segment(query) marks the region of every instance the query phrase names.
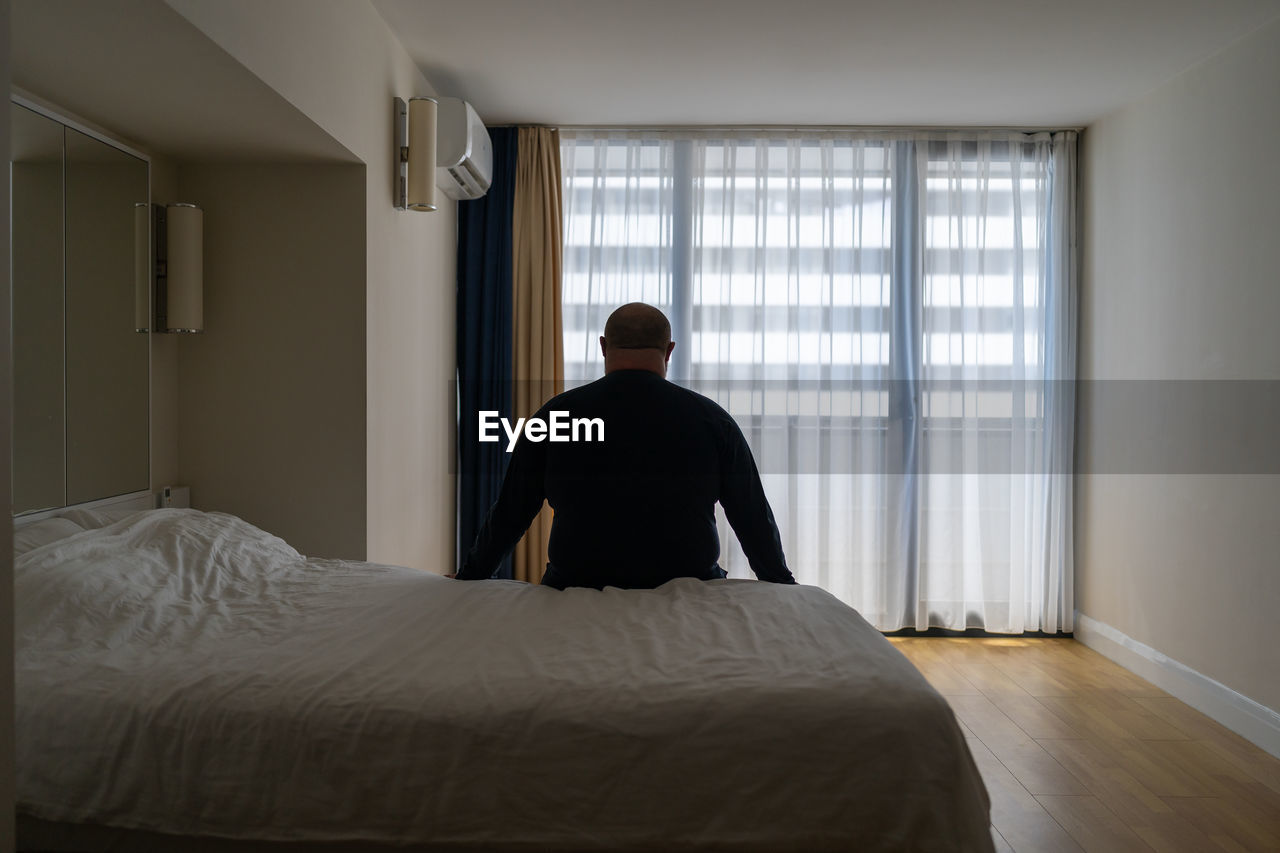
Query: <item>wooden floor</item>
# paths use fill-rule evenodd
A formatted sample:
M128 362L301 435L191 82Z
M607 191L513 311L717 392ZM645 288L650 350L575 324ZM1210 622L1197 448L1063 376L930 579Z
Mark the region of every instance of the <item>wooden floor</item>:
M991 795L993 834L998 850L1037 853L1057 851L1280 851L1280 761L1135 675L1071 639L892 638L894 643L951 703Z

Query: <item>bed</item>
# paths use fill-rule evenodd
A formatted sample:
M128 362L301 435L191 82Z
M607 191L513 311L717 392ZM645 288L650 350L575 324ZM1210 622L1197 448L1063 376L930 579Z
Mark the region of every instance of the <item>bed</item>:
M656 590L552 590L515 582L465 583L410 569L360 562L306 559L285 542L232 516L186 510L113 513L75 512L24 527L16 536L16 701L19 849L606 850L991 851L987 794L949 706L900 653L852 610L821 590L744 581L673 581Z

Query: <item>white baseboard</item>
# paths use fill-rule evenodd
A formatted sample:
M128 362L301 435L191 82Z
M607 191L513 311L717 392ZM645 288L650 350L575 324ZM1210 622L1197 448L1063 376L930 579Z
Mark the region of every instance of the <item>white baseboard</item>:
M1076 611L1074 631L1075 639L1140 676L1245 738L1273 756L1280 758L1280 713L1249 698L1107 625Z

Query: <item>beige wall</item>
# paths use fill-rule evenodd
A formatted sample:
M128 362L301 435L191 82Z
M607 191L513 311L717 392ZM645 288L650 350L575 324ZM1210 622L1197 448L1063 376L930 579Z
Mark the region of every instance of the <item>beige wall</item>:
M455 205L441 196L437 213L398 212L392 208L394 142L391 99L435 92L370 4L345 0L167 0L168 4L365 163L366 237L366 500L363 507L368 559L436 570L453 570L454 511L449 449L453 415L449 387L454 365L454 317Z
M1280 605L1280 475L1250 473L1250 455L1236 450L1263 435L1267 467L1275 472L1275 424L1280 422L1280 402L1270 384L1229 384L1218 380L1280 380L1280 304L1275 247L1280 228L1280 109L1280 19L1086 130L1082 155L1083 244L1080 375L1083 380L1165 380L1126 387L1153 399L1147 407L1123 406L1124 386L1103 382L1085 388L1079 415L1076 566L1078 608L1087 615L1273 709L1280 709L1280 647L1273 636ZM1135 465L1124 447L1151 450ZM1197 386L1167 380L1207 380Z
M178 171L178 192L204 209L204 334L179 336L178 347L178 412L179 480L192 486L192 503L197 509L229 511L279 536L307 555L360 560L365 555L365 288L364 167L339 165L182 165Z

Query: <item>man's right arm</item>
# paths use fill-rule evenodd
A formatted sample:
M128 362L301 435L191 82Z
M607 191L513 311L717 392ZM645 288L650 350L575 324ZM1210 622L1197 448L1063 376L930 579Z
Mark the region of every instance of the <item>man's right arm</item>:
M515 447L497 500L490 509L482 526L456 578L463 580L478 580L491 578L506 555L512 550L541 508L544 500L544 444L530 442L521 436Z

